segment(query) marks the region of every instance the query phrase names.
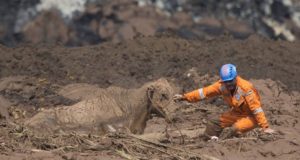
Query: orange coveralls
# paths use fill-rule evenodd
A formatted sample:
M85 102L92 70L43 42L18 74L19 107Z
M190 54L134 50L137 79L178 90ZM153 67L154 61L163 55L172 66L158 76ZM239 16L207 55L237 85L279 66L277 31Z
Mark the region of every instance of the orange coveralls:
M227 90L224 84L220 80L211 85L207 87L201 88L188 93L184 94L185 99L190 102L195 102L206 98L210 98L215 96L222 95L225 102L230 106L231 106L231 110L222 114L219 120L221 124L219 124L222 128L234 126L238 133L243 133L250 130L254 128L258 125L262 128L268 128L268 123L264 113L261 107L260 97L256 90L251 83L245 80L238 76L236 79L237 84L237 88L233 95Z

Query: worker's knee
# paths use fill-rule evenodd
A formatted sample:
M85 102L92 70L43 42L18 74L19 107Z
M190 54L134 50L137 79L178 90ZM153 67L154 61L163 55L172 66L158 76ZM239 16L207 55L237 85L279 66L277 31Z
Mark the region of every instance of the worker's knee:
M243 118L238 121L233 125L237 132L238 133L244 133L253 129L257 127L256 121L252 118L248 117L244 118Z

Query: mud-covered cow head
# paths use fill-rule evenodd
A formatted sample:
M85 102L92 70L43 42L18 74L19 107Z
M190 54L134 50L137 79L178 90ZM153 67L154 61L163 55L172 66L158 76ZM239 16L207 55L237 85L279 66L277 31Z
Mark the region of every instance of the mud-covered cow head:
M171 116L174 111L175 105L175 104L172 99L174 92L173 88L170 84L166 79L160 79L152 83L148 89L147 94L151 104L151 108L152 112L158 113L161 116L165 118L167 119L165 120L171 120L172 118Z

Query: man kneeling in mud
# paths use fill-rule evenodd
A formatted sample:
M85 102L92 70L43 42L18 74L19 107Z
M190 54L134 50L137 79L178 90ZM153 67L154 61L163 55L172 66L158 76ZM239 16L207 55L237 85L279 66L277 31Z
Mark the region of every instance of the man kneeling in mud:
M237 75L236 67L231 64L226 64L221 67L220 72L220 80L209 86L195 90L191 92L182 95L178 94L174 95L173 99L176 101L181 101L185 100L191 102L195 102L206 98L210 98L215 96L222 95L225 102L230 106L231 106L231 110L222 114L219 118L210 120L207 125L206 130L204 135L212 138L216 138L225 139L238 134L244 133L253 129L258 126L262 128L265 133L275 133L269 126L263 110L261 107L260 97L258 93L251 83L243 79Z

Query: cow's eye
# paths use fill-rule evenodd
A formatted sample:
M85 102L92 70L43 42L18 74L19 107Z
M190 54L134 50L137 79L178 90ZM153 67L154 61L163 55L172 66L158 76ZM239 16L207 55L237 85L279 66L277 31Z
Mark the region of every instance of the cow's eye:
M169 98L170 97L166 94L162 94L161 96L163 100L164 99L168 100Z

